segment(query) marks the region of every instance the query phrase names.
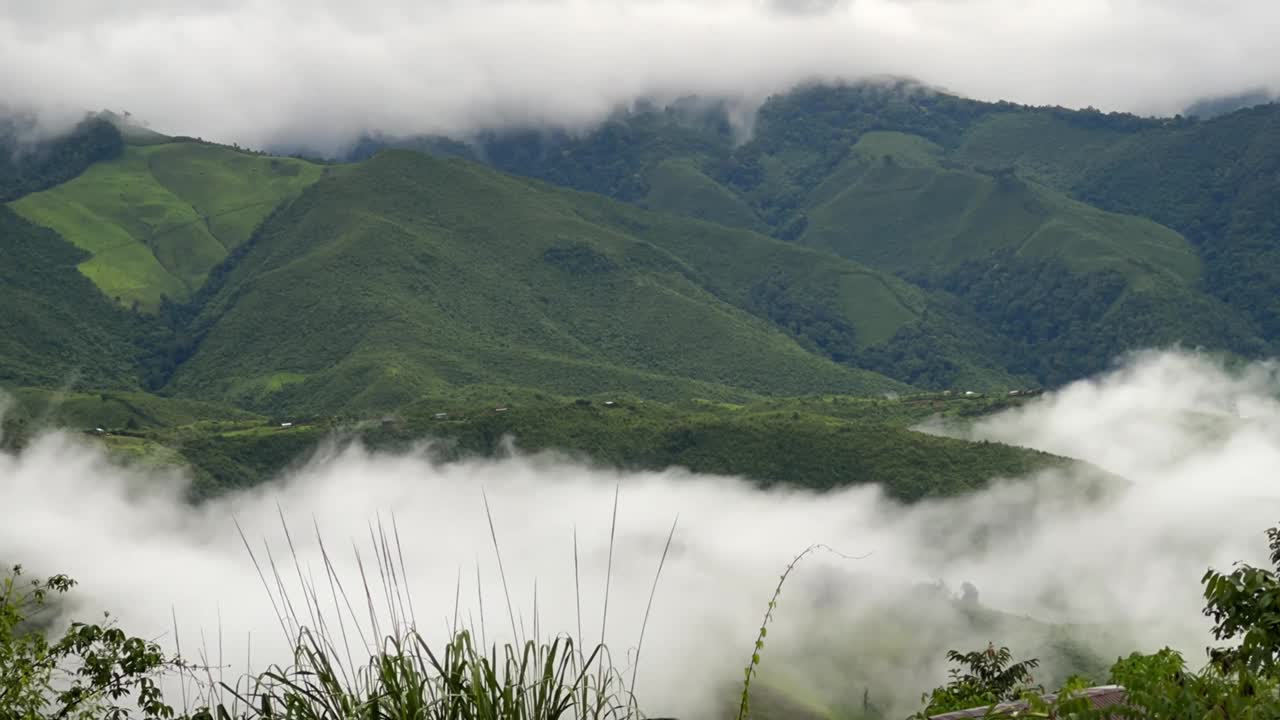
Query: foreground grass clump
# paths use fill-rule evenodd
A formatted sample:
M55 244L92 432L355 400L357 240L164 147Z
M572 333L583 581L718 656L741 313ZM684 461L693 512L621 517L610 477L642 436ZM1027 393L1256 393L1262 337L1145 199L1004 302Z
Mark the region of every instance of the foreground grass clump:
M246 694L223 686L233 700L216 704L216 710L200 710L193 718L286 718L417 719L487 718L521 720L568 718L623 719L643 717L621 674L609 664L607 652L601 645L585 656L569 638L490 647L488 651L477 645L470 631L463 630L437 651L415 631L400 638L388 637L382 650L353 673L336 662L335 650L323 636L305 632L297 648L293 667L272 669L252 679L252 689Z
M569 720L638 720L643 717L635 698L635 666L628 683L603 642L589 649L565 634L542 641L535 600L532 640L517 626L487 495L485 503L513 640L501 645L475 641L486 636L483 608L479 630L458 627L456 601L450 641L436 647L419 633L397 529L393 521L389 534L380 523L374 542L376 581L358 556L360 589L366 599L367 618L359 617L316 529L334 614L327 617L315 582L304 579L287 526L283 526L303 593L300 601L290 598L277 564L268 551L266 564L259 562L242 531L241 537L281 622L281 628L294 643L293 664L246 677L235 687L206 675L204 706L191 720L250 718L386 720ZM381 643L362 665L356 663L349 638L382 637ZM673 525L654 577L655 590L675 529ZM600 634L608 621L608 583ZM373 599L379 581L382 607ZM643 644L643 623L635 660ZM583 622L579 602L578 637ZM617 505L615 496L613 523L616 530ZM578 579L575 539L575 587Z
M326 624L299 630L293 664L243 678L235 687L214 678L215 669L166 656L155 643L127 635L110 624L73 623L60 637L51 639L47 631L56 618L54 600L76 584L64 575L23 583L19 566L0 582L0 720L71 718L89 720L141 717L146 719L243 720L262 718L376 720L433 720L483 718L498 720L552 720L557 718L626 719L642 717L629 687L602 644L585 656L570 638L481 648L468 630L458 630L451 641L435 650L415 629L387 637L379 650L362 665L346 663ZM181 681L184 689L196 683L193 707L176 710L160 690L166 675Z
M245 675L233 684L222 680L221 640L216 664L209 663L207 649L200 650L201 664L185 661L175 626L176 656L168 657L155 642L129 637L111 625L72 624L60 639L48 639L59 618L50 599L73 588L75 582L63 574L21 586L19 566L0 582L0 720L40 720L44 718L174 720L252 720L274 718L300 720L639 720L643 717L634 693L641 647L653 598L652 591L627 679L602 642L590 648L564 634L542 641L535 598L532 639L526 635L511 603L492 515L488 516L513 640L504 644L486 644L483 605L479 629L458 627L456 606L449 641L435 646L418 631L397 530L392 522L393 543L379 521L374 547L376 558L370 573L357 551L360 587L367 614L358 613L321 539L320 544L328 598L299 562L287 525L284 529L302 593L291 598L281 568L268 550L265 563L259 562L242 530L241 536L293 651L292 663ZM653 589L657 586L675 530L674 523L655 573ZM611 573L618 504L615 499L609 551ZM607 580L600 636L607 626L609 585ZM160 688L180 692L181 706L175 711L172 692L166 696ZM583 636L579 601L578 638ZM575 534L575 589L578 584ZM352 650L355 638L365 647Z

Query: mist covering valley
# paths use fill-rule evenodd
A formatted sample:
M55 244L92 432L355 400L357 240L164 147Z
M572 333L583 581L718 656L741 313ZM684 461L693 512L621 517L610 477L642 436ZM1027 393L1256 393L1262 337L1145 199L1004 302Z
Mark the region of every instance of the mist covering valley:
M322 447L305 464L260 486L191 506L182 494L182 477L118 463L78 436L54 431L0 457L0 506L10 509L0 530L0 549L38 573L67 572L82 582L69 607L80 615L107 609L132 631L210 658L230 679L251 665L289 664L292 646L236 528L240 527L261 564L269 555L303 618L301 579L313 584L330 623L336 622L320 542L356 603L356 616L370 638L357 555L376 599L385 591L374 570L376 536L393 535L404 557L404 583L420 631L442 639L454 621L480 629L492 643L512 632L485 508L487 497L519 635L540 631L599 640L606 570L613 561L605 639L630 664L668 531L676 523L640 654L637 692L650 715L709 716L730 701L770 590L792 556L820 542L855 560L820 550L803 561L781 598L761 675L819 704L855 707L866 699L892 717L918 708L919 694L945 677L943 651L998 642L1047 659L1042 680L1067 672L1053 666L1055 642L1103 659L1171 644L1195 658L1209 642L1198 582L1206 568L1266 560L1261 532L1280 517L1280 491L1271 475L1280 463L1280 369L1271 361L1227 368L1207 355L1178 351L1133 354L1112 372L1065 386L1017 409L981 419L967 427L930 425L921 429L1035 447L1080 458L1123 479L1107 483L1058 471L995 481L987 490L905 506L869 485L821 493L782 488L764 491L738 478L667 472L624 473L545 454L436 464L424 452L374 453L355 447ZM618 496L616 537L610 559L610 523L615 491ZM357 656L369 652L349 624L350 642ZM959 600L965 582L976 588L977 597ZM581 587L575 594L575 536ZM1042 623L1067 624L1056 637Z
M928 717L1044 691L1117 683L1153 719L1280 717L1280 532L1280 318L1280 5L1273 2L938 0L379 0L363 3L239 0L101 3L0 0L0 568L0 718L101 720L118 699L146 703L154 677L181 720L265 719L292 701L290 720L550 719L878 720ZM426 661L393 645L416 632L435 650L473 636L482 655L560 638L604 660L562 688L521 668L514 689L491 676L386 670ZM100 633L104 621L163 649L114 689L84 648L46 641ZM1039 660L1029 676L961 680L947 653L1007 647L1015 660ZM547 688L586 694L610 666L625 689L561 713L519 705ZM22 583L62 572L79 584L46 598ZM339 670L326 675L304 651L311 637ZM332 681L318 696L288 695L309 677ZM514 706L480 713L488 692L517 698ZM87 699L64 687L97 682Z

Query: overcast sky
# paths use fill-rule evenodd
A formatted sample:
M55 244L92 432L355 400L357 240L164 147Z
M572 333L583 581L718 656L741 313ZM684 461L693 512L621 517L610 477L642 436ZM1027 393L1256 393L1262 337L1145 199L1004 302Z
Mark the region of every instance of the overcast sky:
M1280 46L1271 36L1280 23L1280 4L1270 0L470 0L273 0L0 0L0 102L38 107L51 117L81 108L128 110L160 130L252 145L301 139L331 145L366 129L395 133L457 131L512 122L589 123L617 105L641 95L716 94L753 100L811 77L851 79L880 74L905 75L976 98L1125 110L1148 114L1176 112L1199 97L1280 84Z

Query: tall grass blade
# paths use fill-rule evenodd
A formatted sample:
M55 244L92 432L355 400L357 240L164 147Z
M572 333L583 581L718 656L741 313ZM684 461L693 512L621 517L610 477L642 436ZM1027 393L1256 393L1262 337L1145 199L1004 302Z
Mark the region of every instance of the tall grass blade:
M512 629L513 637L517 637L515 614L511 600L499 545L496 535L496 531L486 491L482 487L482 496L499 570L500 576Z
M629 693L634 697L639 665L640 655L643 645L645 633L652 609L653 602L664 565L671 546L678 522L678 515L674 520L666 540L651 589L643 618L633 665L631 682Z

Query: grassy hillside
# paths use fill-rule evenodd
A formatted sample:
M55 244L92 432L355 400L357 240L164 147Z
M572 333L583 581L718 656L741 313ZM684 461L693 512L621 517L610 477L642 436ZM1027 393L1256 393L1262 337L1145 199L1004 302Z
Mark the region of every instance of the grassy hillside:
M259 222L279 204L319 178L322 168L299 160L256 156L224 147L188 142L127 146L118 158L94 165L74 179L50 189L26 196L10 204L14 211L33 222L52 229L90 255L78 268L108 296L125 306L154 312L163 297L183 301L202 285L209 270L246 239Z
M321 182L268 223L199 316L199 349L174 377L174 391L252 406L324 409L392 407L441 388L478 383L518 385L571 394L627 389L652 397L740 397L820 391L859 393L901 388L885 377L839 365L809 352L770 323L717 296L719 285L740 291L752 280L710 263L691 267L679 253L725 231L721 227L678 221L662 226L663 247L630 233L625 221L645 216L624 206L612 220L613 205L597 197L574 194L504 175L462 160L440 160L409 152L389 152ZM766 238L738 233L743 244L786 248Z

